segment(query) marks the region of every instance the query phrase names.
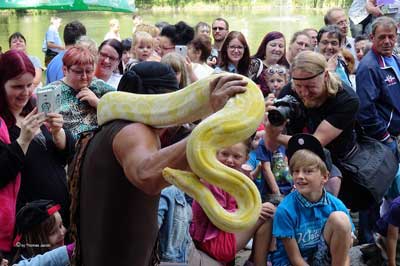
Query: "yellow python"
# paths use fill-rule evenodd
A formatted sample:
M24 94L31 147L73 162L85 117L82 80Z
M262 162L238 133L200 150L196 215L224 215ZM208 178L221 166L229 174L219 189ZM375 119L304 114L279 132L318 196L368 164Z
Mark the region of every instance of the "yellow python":
M241 231L254 225L259 217L261 206L261 201L259 193L252 180L243 174L220 163L216 158L217 149L230 146L247 138L254 132L262 120L264 113L264 103L262 93L255 83L243 76L248 83L246 92L231 98L221 110L209 116L196 126L189 137L186 150L188 162L193 173L167 168L163 171L164 178L184 191L198 201L213 224L222 230L229 232ZM210 90L209 83L215 78L225 75L232 75L227 73L220 73L196 82L178 91L166 94L150 95L142 95L123 92L111 92L106 94L101 98L97 108L98 121L99 125L115 119L123 119L138 122L157 127L187 123L203 118L212 113L209 103ZM199 177L211 184L221 188L235 198L238 208L235 212L229 212L223 209L206 186L200 181Z

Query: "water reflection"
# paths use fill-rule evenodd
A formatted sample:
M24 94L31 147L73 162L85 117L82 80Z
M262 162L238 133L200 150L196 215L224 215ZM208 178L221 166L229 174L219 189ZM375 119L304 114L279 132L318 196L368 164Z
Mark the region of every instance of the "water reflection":
M258 46L263 37L267 32L275 30L283 32L288 40L295 31L309 27L321 27L323 23L323 13L309 10L293 9L287 7L275 8L258 8L254 7L234 8L229 7L222 11L216 10L209 11L203 10L198 10L189 12L185 11L172 11L144 12L141 14L145 23L153 24L159 21L166 21L173 23L183 20L193 26L199 21L203 21L210 24L216 17L224 17L230 22L230 30L237 30L242 32L246 37L250 46L251 54L255 53ZM27 49L29 54L36 55L43 61L44 56L41 50L42 42L52 14L32 15L12 15L0 14L0 44L5 52L8 48L8 36L16 31L20 31L27 39ZM60 37L66 23L76 19L80 20L87 28L88 35L94 39L97 43L101 43L105 34L108 30L108 21L112 18L116 18L120 20L122 38L131 37L132 25L131 15L123 13L97 12L63 12L56 14L63 19L60 29Z

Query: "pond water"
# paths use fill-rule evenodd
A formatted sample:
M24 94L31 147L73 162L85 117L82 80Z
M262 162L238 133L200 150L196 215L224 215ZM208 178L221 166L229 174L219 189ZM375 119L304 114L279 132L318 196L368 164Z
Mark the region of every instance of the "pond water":
M299 9L287 7L273 8L238 8L226 9L223 11L216 11L198 10L173 12L173 11L147 11L140 12L145 23L153 24L159 21L166 21L170 23L175 23L182 20L193 26L199 21L203 21L210 24L216 17L224 17L230 24L230 30L237 30L243 32L249 42L251 54L255 53L257 48L263 37L268 32L274 30L283 32L288 40L295 31L309 27L320 28L323 24L323 12L321 11ZM44 35L49 25L50 17L55 14L26 15L8 14L0 14L0 44L4 53L8 48L8 38L14 31L19 31L26 37L28 53L37 56L43 61L44 55L41 51L41 47ZM113 18L119 19L121 26L121 38L131 37L132 25L131 15L127 13L93 12L60 12L56 14L63 19L60 29L60 35L62 39L63 26L70 21L75 20L79 20L86 26L88 35L93 38L99 45L108 30L108 21Z

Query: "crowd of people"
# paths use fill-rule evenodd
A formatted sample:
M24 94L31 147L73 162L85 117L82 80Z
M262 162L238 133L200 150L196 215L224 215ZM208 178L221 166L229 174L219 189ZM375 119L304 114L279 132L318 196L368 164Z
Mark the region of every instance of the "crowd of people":
M398 22L385 12L380 1L354 1L348 15L343 8L331 8L324 14L324 27L300 29L289 37L276 30L265 34L253 54L243 33L229 28L229 21L218 17L210 24L201 21L193 27L182 21L175 24L161 22L154 25L146 24L135 14L132 37L121 39L119 20L112 19L103 42L98 46L80 21L71 21L64 26L62 43L58 30L62 19L54 17L44 39L45 73L38 58L27 54L25 36L18 31L9 36L9 50L0 55L0 212L0 265L86 265L157 265L161 262L188 265L235 265L236 254L245 247L252 250L245 266L275 265L350 265L349 251L355 243L376 245L385 255L382 259L390 266L400 264L396 259L400 219L400 179L398 146L400 131L400 60L397 56ZM215 78L209 85L211 91L208 108L214 113L222 109L229 98L246 91L247 82L239 75L246 76L258 85L265 99L265 118L251 138L216 151L216 159L224 165L244 174L254 181L262 200L259 218L254 226L240 232L225 232L211 222L199 202L163 179L162 170L167 167L185 170L190 168L185 152L189 134L200 121L160 129L132 121L117 120L98 126L97 107L102 96L113 91L146 94L163 94L183 89L190 84L218 72L241 74ZM202 180L221 206L230 213L237 210L236 200L221 188ZM39 94L60 91L57 107L48 112L41 112ZM367 14L363 19L353 15L355 7ZM350 212L358 213L359 223L354 227Z

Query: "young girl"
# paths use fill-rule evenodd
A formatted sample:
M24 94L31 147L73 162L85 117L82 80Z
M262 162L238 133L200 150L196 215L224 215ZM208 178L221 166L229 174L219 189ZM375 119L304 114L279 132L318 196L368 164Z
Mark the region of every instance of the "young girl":
M269 91L274 94L275 97L279 97L278 96L282 88L287 84L288 80L288 73L287 69L283 66L281 65L276 64L269 66L265 72L264 71L265 77L265 78Z
M254 265L266 265L267 261L266 259L271 239L271 226L275 208L271 203L264 203L258 221L253 227L241 232L233 233L225 232L219 229L212 224L197 201L194 201L192 206L193 214L193 219L190 228L190 233L197 248L221 263L225 264L233 260L237 252L245 247L248 241L253 237L253 250L250 260L254 262ZM221 149L217 152L217 159L225 165L239 171L242 171L242 165L246 163L248 155L250 144L246 142L241 142L229 147ZM237 207L235 199L230 195L221 189L215 186L204 182L224 209L228 211L235 211Z
M59 248L56 253L52 252L53 256L48 257L47 259L54 262L50 265L60 265L59 261L69 262L71 256L75 245L64 246L64 239L66 231L65 227L63 225L61 216L59 212L60 208L60 205L55 205L52 201L46 200L37 200L26 204L17 214L16 221L16 235L14 241L14 247L16 247L16 254L14 258L14 263L18 263L18 265L32 265L30 264L25 264L24 260L33 258L37 255L44 254L49 251ZM42 263L44 262L43 257L42 257Z
M152 55L154 51L154 42L153 38L149 33L142 31L138 31L133 34L133 36L131 48L131 57L126 65L124 72L125 71L126 72L130 70L133 66L140 62L147 61Z
M173 52L167 54L162 57L161 62L162 63L166 64L171 66L175 72L179 83L179 88L181 89L185 87L191 83L196 81L197 79L196 75L195 75L191 66L190 62L181 55L177 53Z
M138 60L139 62L148 60L149 58L152 54L154 50L154 42L153 38L149 33L140 31L136 32L133 36L131 52L132 54L132 58Z

